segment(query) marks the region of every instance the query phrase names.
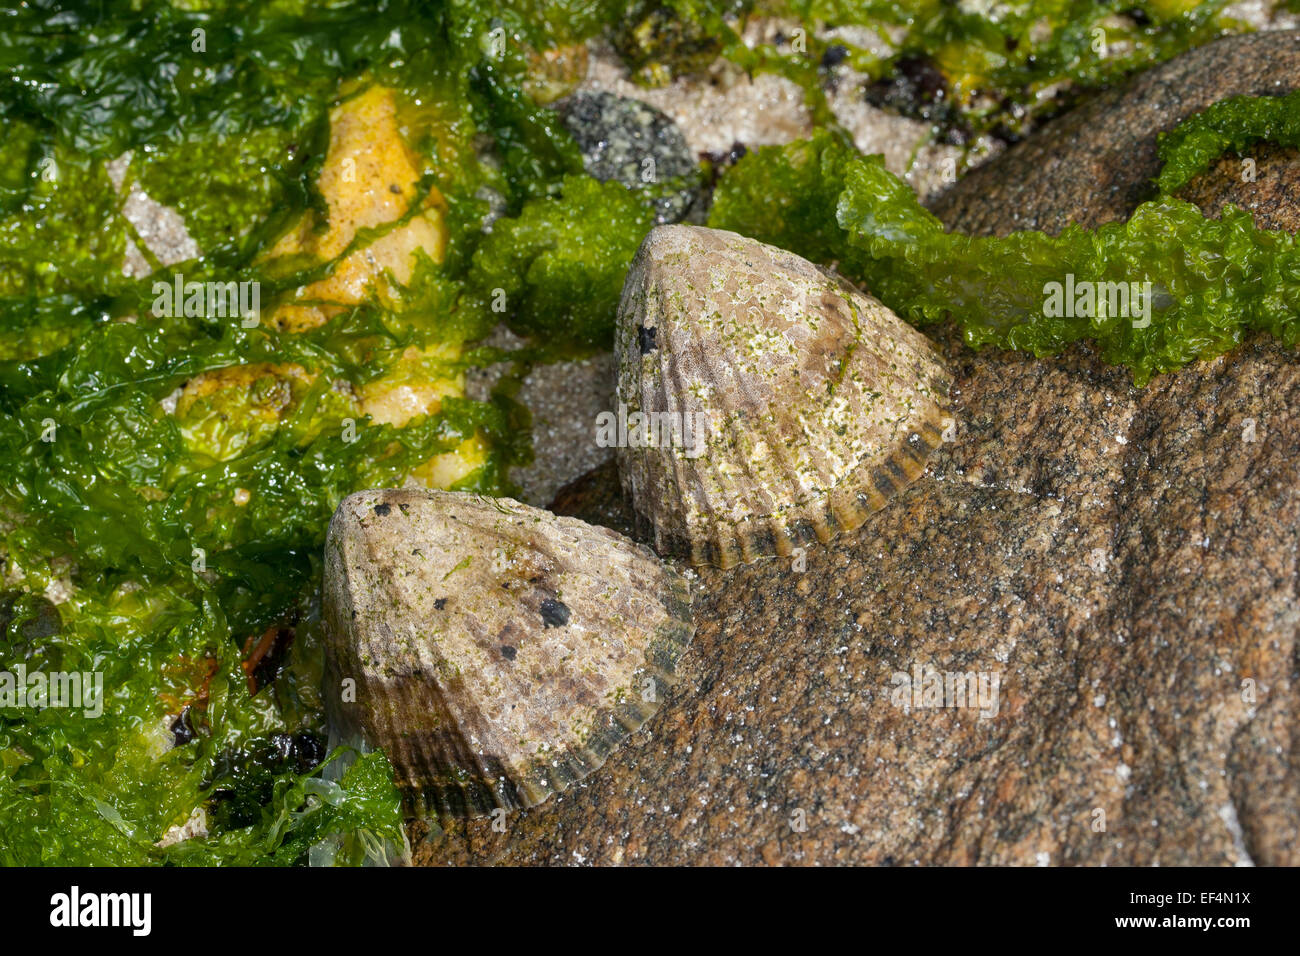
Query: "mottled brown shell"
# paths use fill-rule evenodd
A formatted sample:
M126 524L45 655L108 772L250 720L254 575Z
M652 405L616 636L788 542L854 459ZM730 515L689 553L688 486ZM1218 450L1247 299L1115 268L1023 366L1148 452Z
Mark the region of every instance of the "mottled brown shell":
M475 814L536 804L597 769L619 742L653 715L693 634L688 584L648 550L613 532L505 499L425 490L384 490L353 494L341 504L330 525L326 548L324 608L329 716L343 735L386 750L411 813Z
M729 232L675 224L656 228L645 239L628 274L620 307L616 348L620 363L618 400L630 422L635 412L686 416L707 423L703 447L660 439L619 449L620 476L640 518L651 525L659 552L683 554L694 563L727 567L773 554L788 555L796 546L854 529L923 471L929 454L941 442L951 378L929 341L878 301L796 255Z

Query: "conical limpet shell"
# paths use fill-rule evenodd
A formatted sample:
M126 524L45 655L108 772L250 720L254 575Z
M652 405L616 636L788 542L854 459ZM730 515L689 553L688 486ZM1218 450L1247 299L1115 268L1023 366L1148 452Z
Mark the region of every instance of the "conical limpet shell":
M640 518L651 524L659 552L685 554L695 563L728 567L852 530L920 474L941 437L951 378L929 341L876 300L794 254L724 231L678 225L655 228L645 239L628 274L619 311L616 351L620 362L618 400L629 427L619 449L620 475Z
M597 769L619 742L653 714L693 633L688 584L648 550L613 532L505 499L425 490L388 490L357 493L342 502L330 525L326 549L324 607L330 718L345 735L387 751L410 812L462 815L536 804Z

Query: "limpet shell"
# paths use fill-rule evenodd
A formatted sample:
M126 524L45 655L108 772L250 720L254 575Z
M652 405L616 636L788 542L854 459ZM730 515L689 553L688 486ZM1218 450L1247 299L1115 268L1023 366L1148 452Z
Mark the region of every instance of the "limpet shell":
M688 583L651 552L616 533L513 501L461 493L402 489L359 492L342 501L331 522L326 543L323 609L327 667L327 709L337 732L387 752L410 814L468 815L535 805L597 769L615 747L654 713L693 634Z
M657 550L725 568L765 556L790 554L797 546L854 529L923 472L929 453L942 442L951 377L929 341L874 298L794 254L729 232L686 225L655 227L644 241L627 276L618 317L616 352L620 362L617 398L628 425L618 453L621 480L641 521L650 524Z

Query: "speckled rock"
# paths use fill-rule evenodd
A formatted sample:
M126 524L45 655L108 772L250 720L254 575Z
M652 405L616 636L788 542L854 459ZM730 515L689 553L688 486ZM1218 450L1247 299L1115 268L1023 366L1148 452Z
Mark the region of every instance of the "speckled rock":
M603 91L641 100L669 115L681 130L693 155L709 157L717 167L747 149L805 138L814 131L813 117L803 89L791 79L771 72L749 72L725 59L717 59L706 72L677 75L667 86L648 88L633 82L621 57L605 41L593 40L590 52L590 69L581 89ZM882 153L887 169L905 178L924 197L944 187L948 160L961 165L962 149L932 141L931 124L892 113L869 104L863 94L871 78L842 64L826 70L825 87L829 108L863 153ZM746 45L777 43L781 30L789 31L800 24L763 17L748 18L743 34ZM839 34L852 33L854 45L884 53L892 49L873 32L844 27L825 30L824 38L832 43ZM965 161L977 163L999 147L996 141L986 139L972 145ZM698 206L691 211L695 221Z
M509 819L505 833L477 823L415 834L417 862L745 864L1299 864L1300 860L1300 758L1297 671L1300 618L1300 359L1266 338L1137 388L1083 345L1051 360L998 351L971 352L946 331L938 336L955 378L953 424L927 473L856 532L803 555L694 576L696 642L679 667L680 682L664 708L601 771L547 807ZM1007 184L979 205L974 190L964 198L959 217L989 233L1054 216L1054 199L1088 191L1070 217L1090 223L1126 215L1119 170L1099 171L1062 162L1036 173L1012 152L1005 170L996 160L984 185ZM626 521L609 467L565 489L555 507L595 520ZM1204 50L1188 55L1236 93L1249 73L1266 85L1260 42L1284 68L1295 38L1250 38L1240 73ZM1196 186L1204 209L1215 212L1238 187L1211 169ZM1300 194L1262 208L1277 223L1296 223ZM1200 87L1175 62L1167 96L1187 98ZM1017 188L1031 175L1048 200ZM1139 161L1121 152L1110 158L1121 166Z
M562 486L612 458L615 451L596 442L596 418L609 407L616 383L616 362L609 352L598 352L588 356L539 364L531 368L520 380L514 398L530 411L534 458L530 463L512 468L509 477L519 488L518 496L529 505L545 507ZM466 370L466 393L471 399L487 401L505 376L515 371L508 361ZM523 348L528 341L501 325L483 343L508 353Z
M1289 30L1228 37L1194 50L1148 72L1047 125L1040 133L1009 150L996 161L973 171L930 203L932 210L950 229L1000 235L1020 229L1039 229L1055 235L1070 221L1090 227L1127 217L1134 206L1154 195L1152 180L1159 168L1156 152L1157 135L1220 99L1236 95L1283 95L1300 87L1300 31Z
M952 340L945 344L957 378L954 442L939 451L931 471L854 534L790 560L698 572L695 588L696 643L680 664L678 688L662 710L605 768L553 804L511 819L505 834L483 825L456 826L416 845L420 862L607 863L923 863L1296 864L1300 824L1295 733L1300 521L1300 366L1293 354L1265 341L1137 390L1083 349L1044 363L1008 353L974 355ZM960 703L950 691L927 700L928 671L974 676L972 706L915 706Z
M644 102L602 91L580 91L557 103L556 109L582 152L585 172L602 181L615 181L651 196L658 224L677 222L685 217L698 196L697 166L681 131L668 116Z
M644 101L672 118L683 132L693 154L727 152L737 141L751 147L763 144L784 142L811 134L812 120L802 89L793 81L772 73L759 72L752 75L723 59L715 62L708 73L679 76L669 85L657 88L641 87L631 79L622 57L606 42L595 40L590 45L589 72L580 89L604 91Z
M1262 229L1300 231L1300 213L1293 198L1300 194L1300 150L1261 143L1249 149L1249 156L1224 155L1177 193L1177 197L1201 206L1207 215L1217 219L1223 205L1230 203L1251 212L1257 227ZM1244 164L1247 159L1254 163L1253 171Z

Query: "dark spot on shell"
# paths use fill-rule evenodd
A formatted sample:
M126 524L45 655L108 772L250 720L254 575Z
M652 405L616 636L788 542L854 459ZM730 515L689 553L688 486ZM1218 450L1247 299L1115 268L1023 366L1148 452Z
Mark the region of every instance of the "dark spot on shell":
M563 603L555 599L548 598L541 601L540 610L545 628L565 626L570 622L570 609Z
M508 645L501 645L501 653L507 660L512 661L516 659L517 654L517 650L515 647Z
M446 598L439 598L434 601L434 606L436 610L443 610L446 608L447 600Z
M645 355L654 351L657 347L656 339L657 335L657 329L653 327L648 327L642 324L638 329L638 342L641 355Z
M391 506L386 503L374 505L373 511L377 516L387 516L391 510Z

